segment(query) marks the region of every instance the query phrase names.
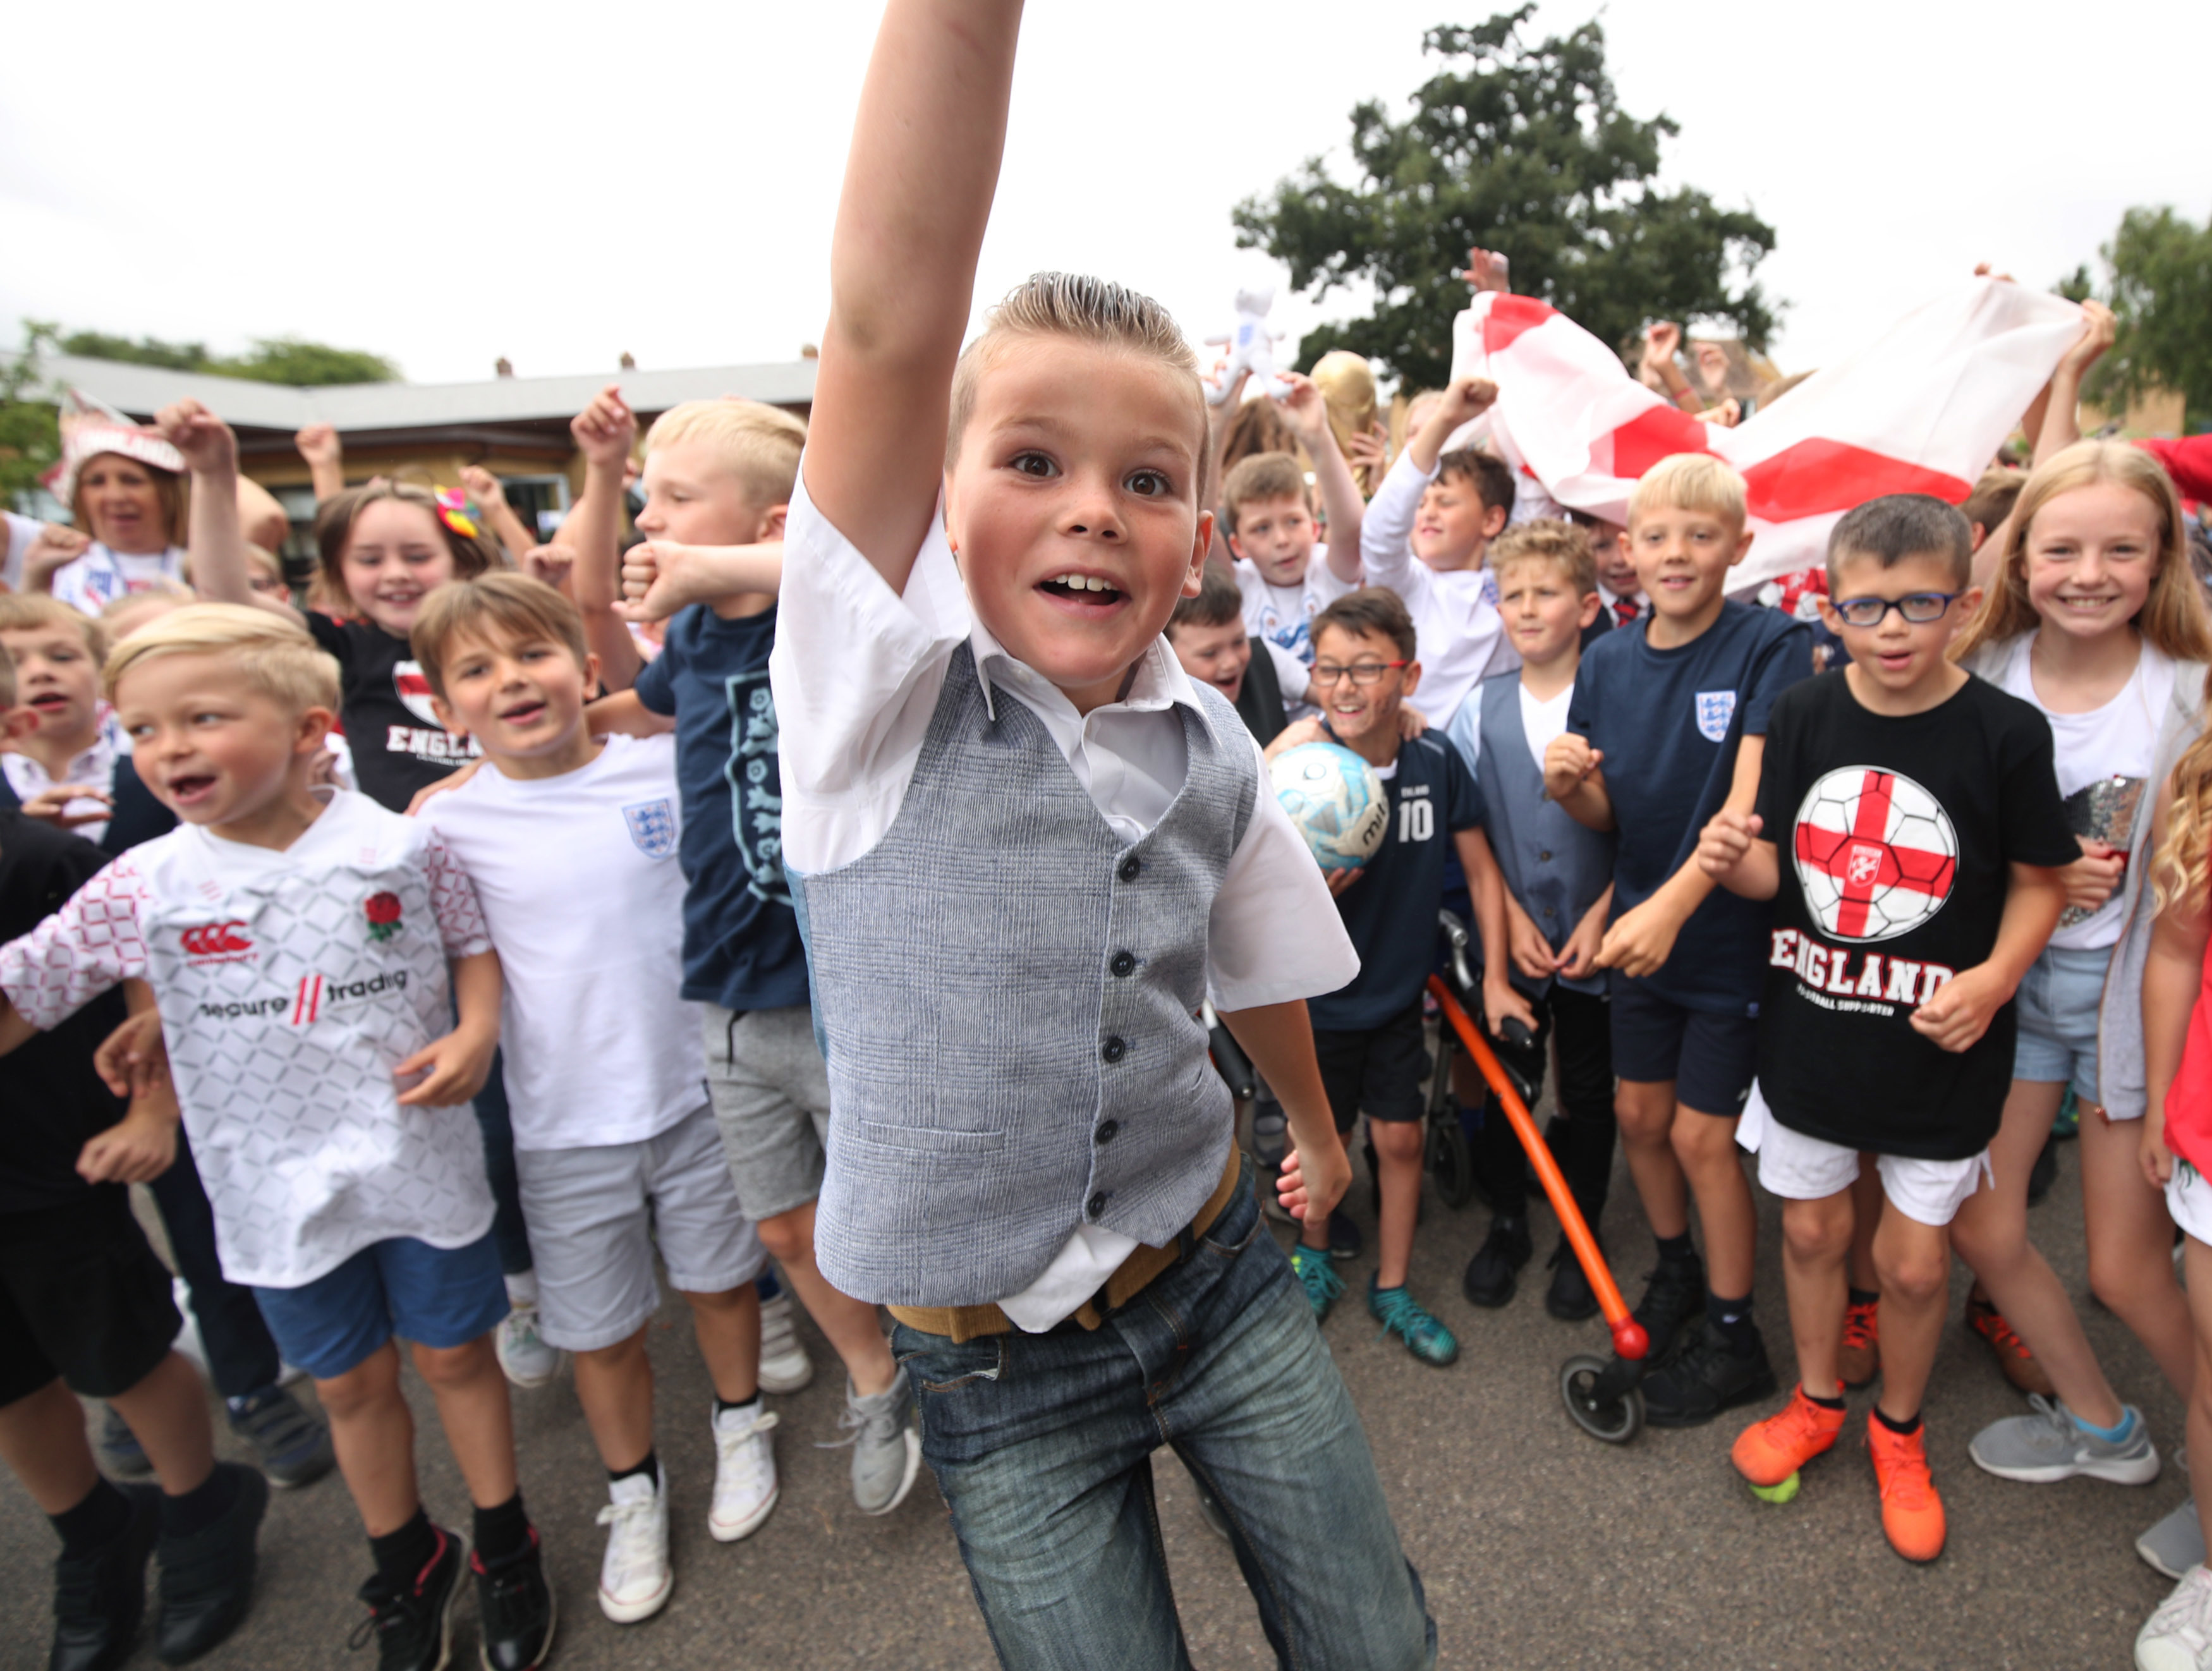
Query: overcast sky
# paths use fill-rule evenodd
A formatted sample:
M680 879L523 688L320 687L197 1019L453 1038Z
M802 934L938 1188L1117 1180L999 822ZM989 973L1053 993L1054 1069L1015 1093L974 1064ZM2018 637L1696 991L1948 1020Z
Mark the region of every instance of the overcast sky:
M878 0L655 0L620 7L392 0L374 8L118 0L94 10L50 3L10 15L11 68L0 91L0 311L83 327L241 348L251 337L295 334L387 354L416 382L477 380L505 354L524 376L613 369L625 349L647 368L787 360L821 333L830 222ZM1850 7L1613 0L1601 15L1624 108L1679 120L1665 175L1759 213L1778 233L1761 278L1789 306L1774 351L1785 371L1814 367L1984 258L2042 287L2094 255L2130 204L2172 204L2198 222L2212 210L2203 67L2212 60L2212 6L2203 0L2124 0L2102 7L1871 0ZM1274 5L1034 0L1024 30L1008 153L977 291L986 300L1041 267L1096 270L1158 295L1196 337L1226 327L1237 286L1280 275L1260 253L1235 247L1229 210L1318 152L1342 155L1351 106L1379 96L1398 111L1424 71L1422 28L1486 16L1491 0L1282 0ZM1274 315L1283 329L1360 309L1342 292L1316 303L1285 294ZM1564 31L1593 15L1592 0L1545 0L1534 26Z

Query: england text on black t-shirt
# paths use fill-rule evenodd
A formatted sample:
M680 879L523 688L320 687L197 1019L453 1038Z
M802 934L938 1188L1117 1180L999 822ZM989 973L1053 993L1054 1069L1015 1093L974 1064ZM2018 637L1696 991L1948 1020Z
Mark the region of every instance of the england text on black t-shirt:
M389 810L404 813L416 792L451 775L482 752L473 739L448 732L434 716L429 685L407 641L368 622L339 621L310 610L305 622L319 646L338 659L342 674L340 720L351 754L360 791Z
M796 1006L810 1001L805 954L781 857L779 736L767 662L775 633L776 611L726 621L704 605L692 605L672 619L661 654L641 671L634 689L644 708L677 721L677 774L684 807L678 855L685 879L683 997L739 1011Z
M1712 627L1686 645L1659 651L1647 642L1650 617L1590 645L1579 665L1567 724L1604 753L1601 769L1618 829L1613 918L1643 902L1692 858L1701 828L1720 809L1731 786L1739 737L1764 735L1776 697L1811 672L1808 628L1776 611L1728 602ZM1756 1014L1768 907L1716 889L1682 926L1666 964L1643 982L1655 995L1686 1008L1711 1013Z
M1932 1159L1965 1159L1980 1151L1996 1133L2011 1075L2015 1032L2014 1006L2002 1006L1981 1040L1961 1054L1945 1051L1911 1027L1910 1015L1956 975L1988 959L2002 921L2012 864L2061 866L2079 855L2057 791L2050 727L2037 710L1977 677L1937 708L1904 718L1874 714L1858 703L1840 669L1794 687L1773 707L1758 810L1780 860L1759 1048L1759 1087L1777 1120L1792 1129L1851 1148Z
M49 1032L38 1035L0 1060L0 1212L27 1212L78 1200L92 1188L74 1170L83 1144L121 1119L125 1105L107 1091L92 1067L93 1052L125 1017L120 989L103 994ZM0 943L19 938L52 914L89 878L108 863L111 855L82 838L9 810L0 811Z
M1390 816L1381 847L1355 883L1336 899L1345 928L1361 962L1358 976L1338 992L1308 1000L1313 1027L1330 1030L1363 1030L1380 1026L1415 1003L1438 951L1437 918L1455 833L1480 826L1484 807L1474 775L1439 730L1405 741L1384 786Z

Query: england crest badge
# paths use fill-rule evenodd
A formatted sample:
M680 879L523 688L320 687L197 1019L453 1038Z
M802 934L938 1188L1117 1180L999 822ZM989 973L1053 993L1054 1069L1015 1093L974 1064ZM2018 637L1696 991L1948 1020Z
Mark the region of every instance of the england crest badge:
M677 851L678 829L673 806L667 798L626 805L622 809L629 835L637 848L649 859L664 859Z
M1696 723L1700 734L1712 743L1720 744L1725 739L1736 703L1736 692L1733 690L1697 691L1694 697Z

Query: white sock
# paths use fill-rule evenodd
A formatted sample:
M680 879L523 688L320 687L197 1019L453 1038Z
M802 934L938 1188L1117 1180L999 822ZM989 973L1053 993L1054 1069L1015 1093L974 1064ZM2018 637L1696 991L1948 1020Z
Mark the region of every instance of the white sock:
M506 1276L503 1280L511 1308L533 1307L538 1303L538 1291L534 1270Z

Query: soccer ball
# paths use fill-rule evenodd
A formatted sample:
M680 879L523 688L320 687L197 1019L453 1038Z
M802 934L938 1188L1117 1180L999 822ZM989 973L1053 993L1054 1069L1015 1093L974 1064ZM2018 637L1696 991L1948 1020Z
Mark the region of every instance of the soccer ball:
M1791 852L1810 914L1823 933L1841 941L1866 942L1890 939L1923 925L1941 911L1955 882L1959 847L1953 823L1932 794L1913 781L1873 767L1854 766L1826 773L1814 785L1798 810Z
M1338 744L1316 741L1289 749L1271 762L1269 777L1279 800L1324 871L1348 870L1365 865L1382 845L1390 817L1382 781L1371 765L1352 750Z

